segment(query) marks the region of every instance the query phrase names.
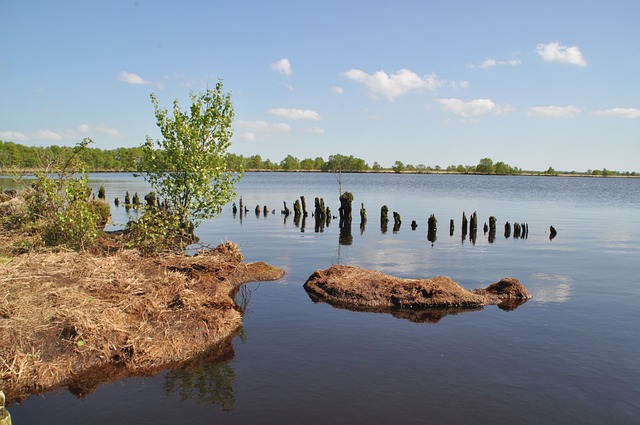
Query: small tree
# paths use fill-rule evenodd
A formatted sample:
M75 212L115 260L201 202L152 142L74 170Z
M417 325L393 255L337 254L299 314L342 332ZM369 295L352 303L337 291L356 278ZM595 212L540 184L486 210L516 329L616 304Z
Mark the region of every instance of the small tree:
M169 212L177 216L177 222L181 229L188 229L192 224L196 226L200 220L216 217L220 207L230 201L235 195L235 184L241 176L241 172L235 175L227 169L227 150L231 144L232 124L234 113L230 94L223 93L223 85L220 80L214 89L210 89L202 94L191 94L191 108L186 111L181 110L177 99L173 105L173 116L165 109L161 109L155 95L151 94L158 126L162 135L162 140L153 140L147 136L146 142L143 146L143 159L140 170L145 178L157 192L158 197L166 203Z

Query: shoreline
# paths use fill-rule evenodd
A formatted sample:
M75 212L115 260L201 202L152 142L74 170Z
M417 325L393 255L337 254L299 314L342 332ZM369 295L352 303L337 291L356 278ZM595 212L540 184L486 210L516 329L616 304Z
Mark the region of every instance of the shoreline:
M65 387L75 394L86 395L103 383L129 376L147 376L163 370L184 367L204 355L210 358L232 352L231 341L242 326L242 311L233 298L242 284L254 281L274 281L284 276L284 270L262 263L246 263L236 244L228 242L194 256L170 255L159 257L142 257L131 251L123 250L107 255L95 255L83 252L31 253L13 257L0 265L0 386L5 392L9 404L20 401L30 396Z

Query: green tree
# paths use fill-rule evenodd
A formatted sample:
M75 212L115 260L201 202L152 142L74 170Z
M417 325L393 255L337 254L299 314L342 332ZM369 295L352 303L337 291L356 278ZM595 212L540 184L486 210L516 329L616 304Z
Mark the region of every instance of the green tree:
M230 201L235 195L235 183L241 178L242 170L237 175L227 169L227 151L231 144L232 127L234 112L230 93L223 93L223 82L219 81L216 87L198 95L191 94L191 107L186 111L181 110L178 101L174 100L172 115L165 109L161 109L154 93L150 96L153 104L158 126L163 139L154 141L148 135L143 146L143 159L140 171L167 206L169 211L177 217L177 221L181 229L186 229L192 224L197 227L200 220L216 217L220 207Z
M306 158L301 161L300 162L300 167L301 169L306 171L313 170L314 168L315 163L313 159L309 158Z
M405 171L405 166L401 161L397 160L392 167L393 171L397 173L401 173L401 172Z
M479 163L476 167L476 172L481 173L485 173L489 174L494 172L494 168L493 161L489 158L482 158Z
M288 155L286 158L281 161L280 166L283 170L287 171L291 171L300 170L300 160L292 155Z

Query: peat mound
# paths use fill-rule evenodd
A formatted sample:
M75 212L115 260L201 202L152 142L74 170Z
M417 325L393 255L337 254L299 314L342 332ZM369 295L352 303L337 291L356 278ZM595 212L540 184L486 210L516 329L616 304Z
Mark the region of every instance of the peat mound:
M194 256L169 255L161 257L143 257L132 251L120 250L112 255L94 255L84 252L30 253L14 257L0 266L0 386L6 393L8 401L15 401L32 394L62 387L75 389L75 393L86 394L102 382L133 375L145 375L163 368L179 366L205 352L215 352L218 345L228 346L229 339L241 326L241 312L234 302L234 296L241 284L253 281L277 280L284 275L284 271L263 263L246 263L237 245L228 242L213 249L205 250Z
M359 311L386 312L398 317L414 321L435 323L448 314L455 314L466 311L479 310L486 305L497 304L501 309L512 310L532 297L525 287L516 278L505 278L483 289L466 290L448 277L440 276L427 279L409 279L390 276L378 271L368 270L350 266L334 265L327 269L315 271L303 285L312 300L326 302L336 307Z

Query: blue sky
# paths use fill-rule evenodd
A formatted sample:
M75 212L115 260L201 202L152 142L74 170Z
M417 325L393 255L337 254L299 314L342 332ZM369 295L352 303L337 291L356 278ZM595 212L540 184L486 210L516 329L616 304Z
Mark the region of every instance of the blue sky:
M155 92L162 107L170 108L175 98L187 109L190 92L202 92L222 79L233 100L236 114L231 152L247 156L258 154L279 163L289 153L301 159L334 154L352 155L390 167L396 160L415 165L477 164L484 156L526 169L581 171L596 169L640 171L640 13L640 0L526 1L322 1L66 1L0 0L0 139L33 146L72 145L89 136L102 149L139 146L147 136L159 137L149 96Z

